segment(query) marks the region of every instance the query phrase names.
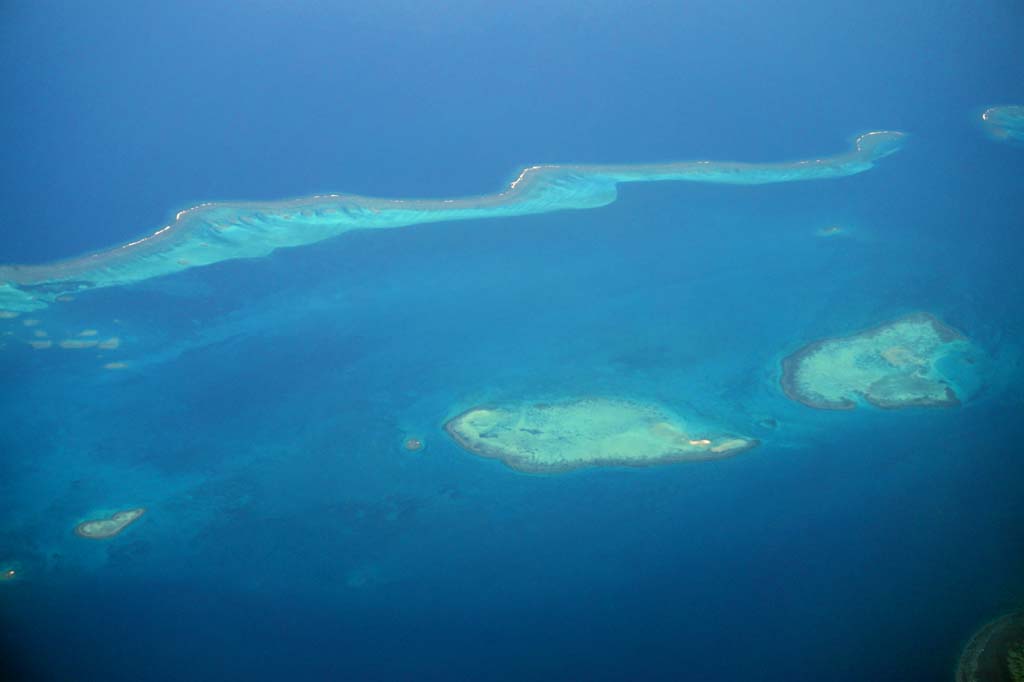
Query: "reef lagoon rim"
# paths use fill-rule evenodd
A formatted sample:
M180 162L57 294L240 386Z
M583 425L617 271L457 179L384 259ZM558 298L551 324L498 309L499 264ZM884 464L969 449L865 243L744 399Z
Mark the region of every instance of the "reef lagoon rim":
M478 456L500 460L513 469L529 473L559 473L586 467L603 466L649 466L675 462L715 460L733 456L758 446L757 440L726 432L717 426L703 423L694 418L684 418L658 405L614 398L581 398L548 403L523 403L514 405L474 407L456 416L445 424L445 430L462 448Z
M679 181L751 185L845 177L869 170L878 160L900 150L906 138L902 132L875 131L858 136L851 150L831 157L780 163L751 163L698 161L629 165L541 165L525 168L504 192L479 197L452 199L376 199L350 195L332 194L287 201L260 203L207 203L179 212L172 223L147 236L117 247L49 264L0 266L0 311L23 312L43 308L60 298L97 288L125 285L231 259L263 257L280 248L312 244L355 229L382 229L445 221L519 216L569 209L599 208L615 201L619 182Z
M1024 106L1016 105L991 107L984 111L981 116L983 126L990 136L999 141L1010 141L1024 144Z
M79 524L75 527L75 533L81 537L89 539L107 539L115 536L122 532L126 527L133 523L145 513L144 507L115 512L109 518L88 520Z
M1024 612L1015 612L1003 616L987 623L978 630L964 648L958 663L955 678L956 682L1024 682Z
M846 410L855 408L860 401L885 409L913 407L947 407L959 405L960 399L951 379L939 366L952 361L967 365L973 364L974 347L962 334L928 313L918 312L848 336L823 339L808 344L782 361L781 386L786 395L792 399L817 409Z

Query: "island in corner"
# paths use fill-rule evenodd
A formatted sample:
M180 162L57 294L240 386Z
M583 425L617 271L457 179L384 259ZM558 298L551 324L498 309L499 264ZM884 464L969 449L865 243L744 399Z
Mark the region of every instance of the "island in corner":
M19 562L0 561L0 582L9 582L17 580L21 575L21 568Z
M1016 612L1001 617L986 624L976 632L963 650L958 663L955 680L959 682L1024 682L1024 612Z
M786 396L817 409L846 410L855 408L860 400L885 410L918 406L946 407L959 405L961 398L955 387L955 376L968 376L974 362L975 348L963 335L928 313L915 313L850 336L825 339L811 343L783 360L781 384Z
M757 446L757 440L725 432L694 419L684 419L660 406L623 399L583 398L547 403L527 403L505 406L474 407L456 416L445 424L445 431L465 450L482 457L499 459L514 470L532 473L558 473L590 466L646 466L674 462L718 459L732 456Z
M87 520L75 526L75 533L81 537L91 539L106 539L117 535L145 513L145 508L136 508L128 510L119 511L104 519Z

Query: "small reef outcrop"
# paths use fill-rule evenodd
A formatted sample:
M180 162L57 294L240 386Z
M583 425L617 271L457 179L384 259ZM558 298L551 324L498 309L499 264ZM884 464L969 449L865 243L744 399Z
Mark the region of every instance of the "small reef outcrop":
M118 535L128 526L140 518L147 511L142 507L116 512L107 518L87 520L75 526L75 532L78 536L89 539L107 539Z
M1018 105L992 107L988 108L981 116L983 127L990 136L998 141L1013 142L1024 145L1024 106Z

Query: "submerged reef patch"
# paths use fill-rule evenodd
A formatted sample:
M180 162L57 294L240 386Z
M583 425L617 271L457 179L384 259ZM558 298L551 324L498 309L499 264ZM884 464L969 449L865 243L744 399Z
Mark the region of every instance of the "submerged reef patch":
M115 512L109 518L88 520L79 524L75 527L75 533L81 537L92 539L106 539L117 535L143 515L145 511L144 507Z
M152 234L124 245L50 264L0 266L0 308L10 314L42 308L86 290L125 285L231 259L263 257L280 248L312 244L355 229L381 229L444 221L505 217L599 207L615 201L619 182L683 181L751 185L844 177L870 170L877 161L901 148L905 135L894 131L877 131L860 135L849 152L819 159L760 164L701 161L630 165L537 165L526 169L501 193L472 198L433 200L381 199L335 194L271 203L208 203L179 212L173 222Z
M476 407L459 414L445 424L445 430L464 449L482 457L499 459L515 470L534 473L557 473L590 466L645 466L683 461L713 460L732 456L757 446L757 440L725 432L717 426L704 424L693 418L684 419L660 406L614 398L586 398L547 403L524 403L510 406Z
M788 397L814 408L838 410L852 409L862 400L877 407L889 409L917 406L955 406L961 402L949 371L951 363L973 365L974 346L961 334L928 313L916 313L849 336L825 339L811 343L783 360L781 386Z
M0 314L0 337L13 337L9 340L21 342L35 350L57 349L72 351L90 350L113 351L121 347L122 340L119 336L106 334L99 329L90 327L82 329L69 328L65 326L55 328L50 326L55 320L31 318L18 319L19 313ZM96 357L105 357L102 353Z
M981 115L983 127L995 140L1014 142L1024 144L1024 106L1018 105L990 107Z
M423 439L417 436L408 436L403 439L402 445L403 449L409 452L418 452L423 450L425 446L425 443Z
M846 231L841 226L835 225L829 225L831 226L823 227L816 231L816 236L827 238L846 235Z
M962 651L958 664L955 678L956 682L1024 682L1024 612L1015 612L1001 617L987 623L976 632Z

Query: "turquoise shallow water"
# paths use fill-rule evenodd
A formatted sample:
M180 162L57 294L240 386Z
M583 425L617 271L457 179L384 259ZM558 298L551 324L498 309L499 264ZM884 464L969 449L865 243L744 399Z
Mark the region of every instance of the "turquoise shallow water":
M1013 443L1019 438L1018 277L1010 247L971 252L972 237L952 230L940 200L910 225L901 207L919 200L906 177L946 152L918 139L915 147L871 173L838 181L770 187L637 186L600 211L364 232L257 260L233 261L123 288L100 290L32 314L38 327L7 319L5 415L4 499L15 500L4 534L5 558L18 561L21 580L2 585L18 629L5 636L27 656L58 637L77 664L134 675L159 661L169 679L188 673L194 656L239 656L254 641L274 636L276 645L224 670L392 677L426 669L443 676L475 675L488 660L509 660L509 674L552 676L578 665L592 675L669 674L678 652L711 679L736 679L768 661L782 678L828 672L836 679L869 679L883 671L947 670L974 623L1020 599L1019 561L1011 540L1021 511ZM716 418L763 440L761 448L731 460L636 470L590 470L550 477L523 475L460 450L439 429L446 417L471 405L526 396L625 395ZM970 335L990 356L985 390L958 410L820 412L787 400L778 388L779 359L810 339L850 332L913 310L929 310ZM109 543L83 542L70 529L92 512L145 505L147 516ZM119 349L34 350L19 341L38 328L54 335L87 328L122 339ZM996 245L1017 238L981 195L971 214ZM992 163L1019 163L980 138L964 144ZM407 433L423 437L428 448L414 455L399 447ZM851 639L880 652L870 658L847 646ZM847 231L825 239L816 232L834 223ZM130 646L113 650L101 643L114 634ZM248 623L251 612L269 612L273 622ZM618 648L627 633L639 643L628 654ZM27 617L40 602L48 604L46 617ZM128 363L119 371L101 369L112 360Z
M518 3L502 13L468 2L426 12L407 2L250 10L208 2L200 16L184 8L124 6L118 15L49 5L3 8L0 75L20 104L0 115L9 152L1 162L0 262L39 265L128 242L168 224L178 210L214 199L266 202L338 191L381 197L459 197L496 191L531 163L627 164L710 158L766 163L839 154L860 130L906 130L906 147L855 175L777 184L625 183L588 207L349 232L292 248L233 252L204 267L115 258L110 286L68 289L53 277L29 278L46 304L0 320L0 564L17 572L0 585L0 662L10 680L626 679L907 681L951 679L960 648L977 626L1024 601L1021 397L1024 281L1020 267L1024 152L987 134L979 116L990 104L1024 101L1016 53L1023 19L1015 5L992 2L960 12L930 4L748 8L721 1L681 9L670 2L584 10L561 3ZM722 461L528 475L460 450L441 429L447 418L473 405L576 395L624 396L713 421L762 441L756 450ZM965 382L978 385L957 409L817 411L787 399L780 389L780 360L814 339L849 334L916 311L928 311L970 337L985 353ZM98 543L75 536L77 522L138 505L148 512L118 537ZM117 348L33 348L29 342L116 338ZM427 443L419 454L401 448L410 434Z

